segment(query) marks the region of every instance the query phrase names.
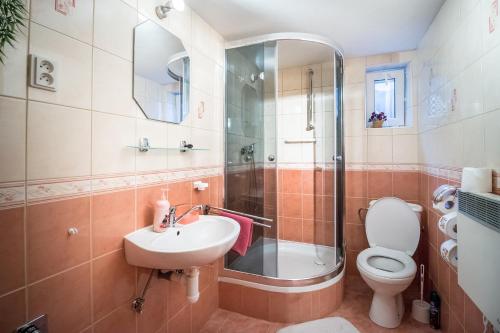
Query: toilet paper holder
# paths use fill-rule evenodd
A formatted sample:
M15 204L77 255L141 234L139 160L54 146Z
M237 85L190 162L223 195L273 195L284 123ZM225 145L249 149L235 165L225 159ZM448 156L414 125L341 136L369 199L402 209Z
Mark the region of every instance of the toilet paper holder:
M447 184L446 184L439 186L433 193L433 204L436 205L442 202L446 199L453 196L453 200L447 200L445 204L445 209L449 209L453 208L458 191L457 187Z

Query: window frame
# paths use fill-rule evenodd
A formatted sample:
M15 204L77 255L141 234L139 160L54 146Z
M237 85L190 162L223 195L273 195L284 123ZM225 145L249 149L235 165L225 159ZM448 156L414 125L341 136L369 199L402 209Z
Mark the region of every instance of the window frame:
M395 112L395 117L387 117L387 121L384 122L384 128L393 127L404 127L406 124L406 98L407 92L406 90L407 70L406 66L395 66L397 67L392 67L368 69L366 73L366 90L365 121L367 129L371 127L368 121L369 117L375 109L375 82L377 81L394 78L395 80L394 100Z

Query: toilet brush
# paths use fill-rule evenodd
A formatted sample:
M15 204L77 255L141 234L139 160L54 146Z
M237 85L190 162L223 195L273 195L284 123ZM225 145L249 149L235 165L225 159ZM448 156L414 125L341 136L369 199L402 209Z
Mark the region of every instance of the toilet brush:
M424 284L424 278L425 268L422 263L420 266L420 299L413 300L412 305L412 317L416 320L423 323L429 323L429 318L430 304L423 300Z

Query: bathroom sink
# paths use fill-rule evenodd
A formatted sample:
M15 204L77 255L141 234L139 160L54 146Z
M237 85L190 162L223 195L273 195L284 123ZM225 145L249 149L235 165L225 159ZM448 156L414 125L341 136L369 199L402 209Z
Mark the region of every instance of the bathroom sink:
M206 265L211 263L229 251L236 241L240 231L240 225L232 219L224 217L208 215L200 215L199 220L187 225L178 224L174 227L168 229L163 233L156 233L151 226L140 229L125 236L125 252L127 262L132 265L146 268L172 270L177 269L184 269Z

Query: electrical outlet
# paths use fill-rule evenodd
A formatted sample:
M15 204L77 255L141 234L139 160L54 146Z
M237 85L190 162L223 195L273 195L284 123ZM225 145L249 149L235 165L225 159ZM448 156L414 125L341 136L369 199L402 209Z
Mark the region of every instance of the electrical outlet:
M35 55L30 55L30 77L31 75L30 85L35 88L43 89L52 91L56 91L56 81L57 67L54 61L50 60L46 58Z

